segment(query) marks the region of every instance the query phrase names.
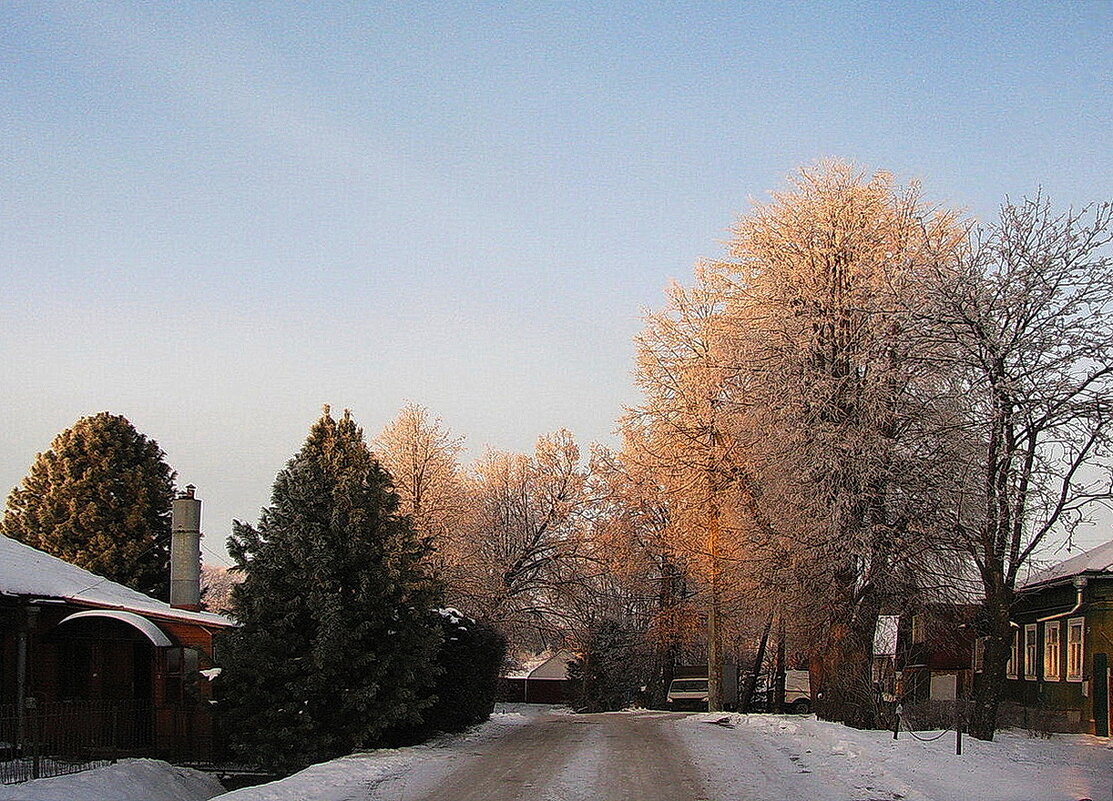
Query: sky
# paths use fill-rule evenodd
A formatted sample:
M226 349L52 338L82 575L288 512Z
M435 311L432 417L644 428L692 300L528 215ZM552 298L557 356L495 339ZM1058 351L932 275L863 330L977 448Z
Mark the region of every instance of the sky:
M656 2L452 3L32 3L0 3L0 291L0 493L14 487L57 432L100 410L124 415L162 446L181 486L191 482L204 502L205 561L222 563L232 518L255 522L278 470L296 452L324 403L346 409L373 436L409 401L422 404L465 440L471 457L489 447L526 452L540 434L566 427L581 441L613 444L615 421L635 401L632 338L670 280L688 280L698 260L720 256L731 223L801 166L834 156L921 183L928 199L991 221L1001 200L1042 190L1061 208L1111 198L1113 3L1103 1L950 3ZM1082 532L1081 543L1093 546L1111 536L1105 527Z

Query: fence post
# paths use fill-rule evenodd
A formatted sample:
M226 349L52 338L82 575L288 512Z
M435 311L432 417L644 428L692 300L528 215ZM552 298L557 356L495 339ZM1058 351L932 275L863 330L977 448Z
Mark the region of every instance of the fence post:
M955 721L956 743L956 755L962 756L962 740L963 718L961 711L961 701L956 698L955 707Z
M43 734L43 717L37 708L36 704L29 707L29 722L31 730L32 748L32 779L37 779L41 777L41 750Z
M111 741L110 760L111 764L116 764L118 760L118 750L119 746L118 739L118 706L114 703L111 710Z

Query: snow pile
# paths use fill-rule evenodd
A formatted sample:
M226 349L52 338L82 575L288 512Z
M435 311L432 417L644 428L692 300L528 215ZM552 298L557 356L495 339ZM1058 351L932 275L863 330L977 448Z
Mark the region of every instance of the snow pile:
M714 792L724 797L848 799L931 801L974 799L978 801L1073 801L1083 798L1108 798L1113 776L1113 742L1086 735L1055 735L1050 739L1030 738L1017 731L1000 732L992 744L963 736L963 755L956 755L954 732L918 732L923 739L943 735L928 743L902 732L896 741L891 732L858 730L808 717L768 715L715 714L693 715L678 722L677 730Z
M40 779L13 785L0 786L0 801L204 801L222 793L224 789L214 777L192 769L172 766L160 760L144 759L126 759L116 764L69 775Z

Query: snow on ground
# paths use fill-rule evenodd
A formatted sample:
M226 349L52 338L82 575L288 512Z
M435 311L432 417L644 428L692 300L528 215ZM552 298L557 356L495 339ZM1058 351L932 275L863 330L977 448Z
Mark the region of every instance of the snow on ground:
M963 736L961 757L955 754L955 733L948 732L932 742L921 742L905 731L895 741L891 732L858 730L801 716L696 714L678 722L677 729L701 772L707 779L713 798L810 798L828 801L875 799L886 801L1048 801L1110 798L1113 787L1113 741L1086 735L1054 735L1050 739L1033 738L1014 730L999 732L991 744ZM920 737L931 738L941 732L918 732ZM733 726L716 725L717 720Z
M716 801L1108 801L1113 790L1113 741L1082 735L1030 738L1020 731L1000 732L994 743L963 738L963 756L955 756L955 738L952 731L931 742L917 740L906 731L895 742L890 731L861 731L817 720L813 716L696 714L684 716L646 710L617 713L637 725L661 727L661 733L646 729L643 737L662 737L678 751L682 742L695 773L706 783L707 797ZM348 801L349 799L412 798L439 786L446 776L497 750L494 745L502 737L545 716L543 725L552 728L554 711L576 731L547 782L535 784L535 798L573 799L600 797L596 791L616 779L629 783L641 760L611 736L614 732L598 723L612 716L577 716L566 709L527 704L501 704L490 720L462 735L442 737L423 746L363 752L308 768L280 781L219 795L220 801ZM101 770L120 771L118 778L96 771L0 789L0 801L200 801L212 792L186 782L195 773L139 759ZM152 765L164 766L140 793L126 788ZM52 782L69 782L50 795L37 789ZM184 775L171 781L167 769ZM523 760L540 759L538 754L523 754Z
M0 786L0 801L203 801L223 793L224 789L214 777L196 770L173 766L163 761L150 759L125 759L116 764L68 775L40 779L17 784Z
M429 782L457 767L456 760L461 750L500 736L513 727L529 724L534 718L553 712L553 707L524 704L500 704L489 720L462 735L448 735L417 746L361 752L307 768L282 780L234 791L218 797L222 801L349 801L354 797L371 798L375 787L404 775L406 781Z

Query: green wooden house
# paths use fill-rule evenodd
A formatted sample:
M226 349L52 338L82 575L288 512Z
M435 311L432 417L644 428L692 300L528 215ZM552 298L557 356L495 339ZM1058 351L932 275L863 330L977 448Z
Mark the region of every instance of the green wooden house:
M1085 732L1108 737L1110 732L1110 658L1113 654L1113 540L1054 566L1033 574L1021 589L1013 615L1014 637L1006 693L1008 722L1051 731Z

